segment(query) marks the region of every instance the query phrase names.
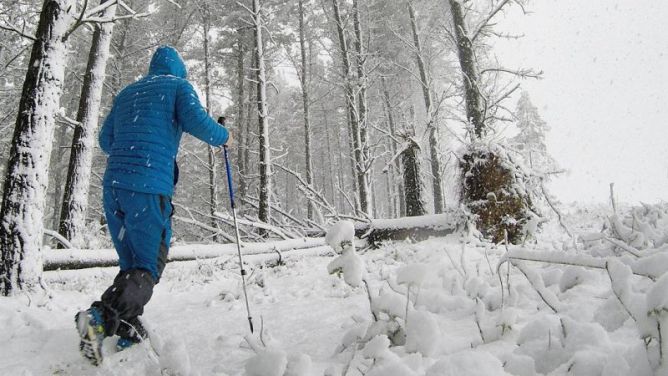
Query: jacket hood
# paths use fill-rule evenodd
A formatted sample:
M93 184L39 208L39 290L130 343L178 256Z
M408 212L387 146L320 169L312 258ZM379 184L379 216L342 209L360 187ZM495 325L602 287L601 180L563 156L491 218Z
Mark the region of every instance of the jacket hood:
M169 46L161 46L155 52L151 60L148 75L171 75L185 79L187 75L187 69L182 59L177 50Z

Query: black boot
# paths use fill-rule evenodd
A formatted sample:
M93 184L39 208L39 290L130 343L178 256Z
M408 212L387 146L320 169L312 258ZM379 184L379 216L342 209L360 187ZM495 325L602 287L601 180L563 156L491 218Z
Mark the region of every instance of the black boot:
M106 336L112 336L116 334L120 326L123 321L131 322L143 313L144 307L151 298L155 282L150 272L142 269L132 269L120 272L115 278L113 284L103 293L100 301L94 302L92 306L102 310Z

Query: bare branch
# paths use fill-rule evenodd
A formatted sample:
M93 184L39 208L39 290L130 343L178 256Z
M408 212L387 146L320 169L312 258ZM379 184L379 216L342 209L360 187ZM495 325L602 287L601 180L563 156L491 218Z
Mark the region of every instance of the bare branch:
M85 15L86 9L88 5L88 0L84 0L80 15L73 25L67 31L62 38L63 41L66 41L73 32L84 23L82 21ZM110 1L110 3L115 3L115 0L114 1Z
M173 0L164 0L176 6L177 8L182 9L182 6L177 3Z
M136 12L129 6L124 2L122 0L118 0L118 4L124 9L131 14L135 14ZM166 0L169 1L171 0Z
M470 39L472 43L484 28L488 26L491 20L502 8L510 2L510 0L502 0L485 18L479 25L475 28L471 38Z
M113 17L109 18L93 17L85 19L83 22L88 23L101 23L99 24L108 23L112 23L120 20L129 19L136 19L145 18L150 16L154 13L148 12L144 12L146 13L133 14Z
M249 8L245 5L239 1L236 1L237 5L238 5L248 12L250 15L254 17L257 14L254 12Z
M546 288L539 275L534 271L528 268L520 261L511 261L512 265L516 267L526 278L529 283L534 289L543 301L554 313L558 313L561 309L560 302L557 298L551 291Z
M84 2L84 7L82 10L82 14L85 13L85 16L80 16L79 20L86 19L92 17L96 14L99 14L103 12L110 7L114 5L118 4L118 0L114 0L110 1L107 1L92 9L88 12L86 14L86 6Z
M301 175L294 171L286 167L279 164L274 165L289 174L295 177L300 183L308 192L304 192L307 199L317 204L327 210L336 217L338 217L336 210L327 200L323 195L304 180ZM308 193L312 196L310 198ZM319 200L315 200L316 197Z
M0 24L0 29L8 31L13 32L24 38L34 41L36 41L36 38L32 36L26 34L16 28L17 27L12 26L8 26Z

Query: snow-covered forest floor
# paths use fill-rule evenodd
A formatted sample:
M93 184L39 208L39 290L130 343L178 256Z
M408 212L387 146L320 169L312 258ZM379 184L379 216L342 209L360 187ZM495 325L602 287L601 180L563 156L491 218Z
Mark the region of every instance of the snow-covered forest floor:
M340 276L327 274L327 266L336 255L288 257L284 265L262 267L251 265L248 292L256 329L256 340L247 341L248 328L238 268L229 258L170 263L143 316L151 335L151 341L116 354L114 338L105 340L106 359L101 367L93 367L80 357L73 316L96 299L113 279L117 268L44 272L48 292L0 299L0 375L311 375L439 375L607 375L653 375L659 367L659 344L649 338L662 318L666 299L652 292L663 287L665 278L632 277L625 271L644 272L626 252L604 240L579 241L575 251L572 240L553 219L534 240L510 248L511 252L523 248L538 255L550 250L574 256L617 261L606 270L522 261L508 271L508 262L500 266L501 280L496 267L507 251L506 246L494 246L457 234L416 243L396 242L375 250L357 249L367 268L367 278L377 322L371 325L372 312L365 286L351 287ZM653 255L665 253L668 242L668 205L659 205L634 218L646 241L633 247ZM564 220L575 234L610 232L609 208L587 209L572 207ZM652 309L658 312L654 321L634 315ZM622 306L617 296L623 300L640 304ZM619 225L633 216L619 216ZM257 333L261 327L265 349ZM660 261L653 266L666 269Z

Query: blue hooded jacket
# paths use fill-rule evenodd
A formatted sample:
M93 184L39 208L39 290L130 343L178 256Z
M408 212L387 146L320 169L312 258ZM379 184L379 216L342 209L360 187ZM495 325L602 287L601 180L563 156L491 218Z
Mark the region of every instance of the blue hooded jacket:
M228 140L228 131L207 114L192 86L186 79L187 71L184 63L175 48L163 46L157 49L152 58L147 76L124 88L117 96L99 134L99 144L103 151L109 156L103 182L104 186L140 192L172 196L174 188L175 161L183 131L213 146L223 145Z

